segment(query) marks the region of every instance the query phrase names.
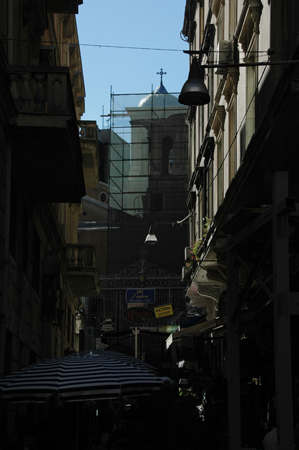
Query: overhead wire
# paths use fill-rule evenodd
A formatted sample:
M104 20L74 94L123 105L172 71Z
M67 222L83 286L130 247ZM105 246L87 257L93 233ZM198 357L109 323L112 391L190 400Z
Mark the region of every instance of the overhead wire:
M282 43L275 47L270 50L275 51L276 49L281 47L287 43L291 40L298 36L299 36L299 33L296 33L296 34L292 36L286 40Z
M40 43L43 44L53 44L66 45L82 47L110 48L120 49L137 50L155 51L178 52L184 52L184 50L178 49L165 48L149 47L127 46L113 45L86 43L74 42L76 43L68 42L60 42L48 40L45 40ZM3 40L5 41L32 42L28 39L14 38L10 38L3 35ZM260 54L264 54L265 56L268 54L268 50L262 50L258 51L254 51L251 53ZM227 53L224 51L214 50L213 53Z
M182 52L184 50L177 49L173 49L150 47L125 46L115 45L98 44L84 43L79 43L61 42L45 40L41 42L44 44L48 44L71 45L81 47L85 46L86 47L109 48L134 50L153 51ZM216 179L219 175L221 169L231 150L236 139L245 120L249 109L258 91L258 87L261 81L266 70L267 66L265 66L254 93L239 126L226 154L225 155L219 167L208 188L209 189L213 184ZM285 44L299 35L299 33L297 33L279 45L273 48L267 50L259 50L251 52L260 56L264 56L268 55L268 61L270 60L270 56L279 56L286 53L276 53L275 50L281 47ZM29 40L25 39L21 39L11 38L3 36L3 40L10 40L22 42L28 42ZM221 51L217 50L212 53L221 53ZM223 53L227 53L224 50Z

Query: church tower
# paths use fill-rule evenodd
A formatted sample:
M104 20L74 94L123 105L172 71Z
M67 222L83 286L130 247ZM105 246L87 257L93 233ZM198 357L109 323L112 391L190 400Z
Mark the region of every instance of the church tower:
M113 206L121 210L122 221L128 223L128 233L122 232L130 250L127 255L134 254L134 242L138 241L139 248L142 244L151 224L158 229L156 235L160 236L157 248L149 250L153 259L158 258L157 265L180 274L181 269L183 252L188 242L188 227L172 227L172 224L186 217L188 213L186 202L186 181L188 177L188 130L185 121L187 107L179 103L175 95L168 93L162 78L164 73L162 68L158 74L162 77L159 86L151 93L140 99L136 106L126 106L124 115L128 121L128 127L125 134L127 140L122 139L122 146L112 145L112 154L111 159L115 176L109 183L116 192ZM169 259L169 254L164 247L171 245L171 241L176 243L177 255ZM121 149L126 149L126 154L121 155ZM111 236L117 234L112 232ZM113 159L113 150L115 155Z

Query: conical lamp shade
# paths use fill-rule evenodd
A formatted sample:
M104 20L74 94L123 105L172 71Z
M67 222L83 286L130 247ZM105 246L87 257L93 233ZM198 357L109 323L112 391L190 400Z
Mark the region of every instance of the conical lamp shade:
M157 237L153 234L149 232L149 234L147 235L144 243L148 245L155 245L157 242Z
M190 106L191 105L204 105L210 102L210 96L206 87L203 80L204 80L205 71L200 67L196 58L193 58L190 70L188 79L184 85L182 89L178 99L179 103Z

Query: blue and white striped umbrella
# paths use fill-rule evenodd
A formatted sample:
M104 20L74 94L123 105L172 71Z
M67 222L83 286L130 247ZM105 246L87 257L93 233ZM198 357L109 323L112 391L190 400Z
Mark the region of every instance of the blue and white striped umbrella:
M155 393L163 387L163 380L155 374L155 368L133 357L110 351L96 351L91 353L82 352L58 358L45 360L29 366L0 380L0 397L2 401L15 402L44 402L49 396L56 395L61 402L107 399L114 399L124 396L146 395Z

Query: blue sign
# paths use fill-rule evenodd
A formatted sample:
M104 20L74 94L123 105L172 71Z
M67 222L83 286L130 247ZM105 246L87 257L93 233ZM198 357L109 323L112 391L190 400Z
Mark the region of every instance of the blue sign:
M126 294L126 299L127 303L154 303L155 301L155 289L127 289Z

